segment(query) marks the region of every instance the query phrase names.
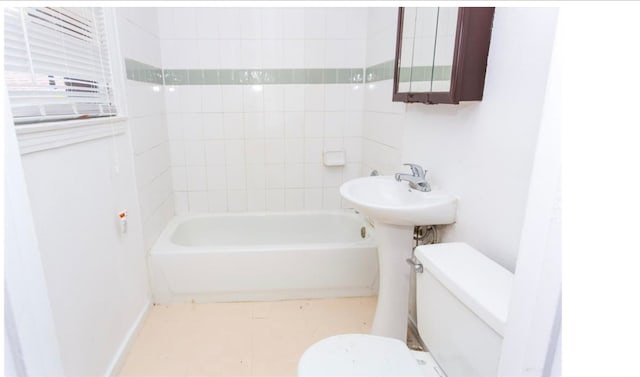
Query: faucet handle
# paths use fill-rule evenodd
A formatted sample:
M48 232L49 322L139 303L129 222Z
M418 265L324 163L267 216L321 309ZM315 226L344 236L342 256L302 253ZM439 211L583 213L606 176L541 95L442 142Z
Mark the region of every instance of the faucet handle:
M426 174L426 171L419 165L411 163L405 163L402 165L409 166L414 176L424 178Z

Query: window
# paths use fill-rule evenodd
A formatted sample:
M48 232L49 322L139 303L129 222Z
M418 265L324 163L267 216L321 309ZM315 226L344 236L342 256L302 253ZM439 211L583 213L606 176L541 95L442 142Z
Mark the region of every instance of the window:
M65 120L115 116L116 110L113 95L112 76L105 32L104 14L102 8L80 8L26 7L24 8L5 8L5 78L15 124L19 127L24 124Z

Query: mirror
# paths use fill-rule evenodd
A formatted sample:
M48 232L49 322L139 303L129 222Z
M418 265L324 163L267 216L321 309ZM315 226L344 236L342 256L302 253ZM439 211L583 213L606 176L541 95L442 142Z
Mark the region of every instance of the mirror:
M399 62L400 67L399 86L399 92L448 92L450 86L458 8L454 7L420 8L405 8L402 27L402 47Z
M458 101L481 100L482 96L493 16L494 8L436 7L409 7L399 8L393 100L401 102L421 102L430 104L443 103L460 103Z

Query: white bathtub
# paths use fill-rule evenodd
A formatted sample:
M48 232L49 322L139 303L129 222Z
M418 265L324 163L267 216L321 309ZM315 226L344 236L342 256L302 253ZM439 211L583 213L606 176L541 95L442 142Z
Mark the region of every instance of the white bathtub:
M308 298L361 296L374 295L377 291L378 267L377 252L371 227L356 213L344 211L321 212L216 214L177 216L171 221L161 235L148 256L151 282L156 303L274 300ZM363 227L367 230L364 238L360 235Z

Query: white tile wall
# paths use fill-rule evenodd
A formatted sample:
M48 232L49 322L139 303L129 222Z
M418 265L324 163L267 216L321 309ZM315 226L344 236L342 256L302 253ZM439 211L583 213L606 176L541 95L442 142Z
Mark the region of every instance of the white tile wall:
M398 171L406 158L431 168L430 177L447 181L450 189L462 192L469 199L482 194L464 180L484 172L507 182L493 191L514 200L507 217L495 218L495 229L512 229L507 236L499 232L477 234L477 222L468 215L475 210L467 205L467 217L461 217L453 233L495 252L505 266L513 265L519 217L517 197L524 193L529 158L521 152L531 149L537 114L533 106L542 96L546 65L537 61L519 59L537 50L544 57L551 39L536 22L545 18L541 9L534 13L502 9L496 14L484 102L454 107L405 106L391 101L391 80L358 85L332 84L262 86L175 86L153 93L151 85L128 82L127 92L137 175L146 238L157 231L175 204L175 213L338 208L342 204L337 189L342 181L377 170L386 175ZM377 8L159 8L156 22L138 8L118 11L123 55L163 68L339 68L369 66L391 60L395 52L397 7ZM339 147L345 150L347 163L344 167L323 167L322 151ZM505 194L504 187L512 187L513 170L519 173L518 189ZM504 159L487 147L515 154L517 158ZM483 213L481 207L492 200L476 201L476 213ZM507 36L515 34L523 36L515 46ZM471 153L483 158L470 158Z
M133 147L136 176L139 197L145 247L148 250L174 213L172 192L172 182L169 168L170 162L170 149L179 147L175 145L171 146L168 141L168 130L167 121L164 111L163 92L154 90L158 85L128 81L126 90L130 116L131 138ZM175 150L176 154L181 150Z
M220 68L228 69L235 68L239 68L241 64L242 50L241 39L220 39L219 44L220 47ZM225 53L221 53L223 51Z
M214 8L197 8L196 11L196 21L197 35L199 39L203 39L212 40L219 39L220 34L219 29L219 24L220 20L218 16L220 12Z
M304 198L305 191L302 189L285 189L285 210L290 211L297 211L305 209L305 202Z
M285 67L300 68L305 66L305 39L284 39L283 42L283 60ZM298 34L284 34L290 37L294 36L294 37Z
M344 68L364 65L366 52L367 20L367 8L158 8L158 27L154 35L160 36L162 47L162 62L165 68L179 69L198 68ZM381 12L387 18L379 17L387 26L390 20L387 13ZM391 23L396 23L393 17Z
M401 155L404 131L403 127L406 107L404 103L391 102L393 80L384 80L364 85L364 103L357 103L364 108L363 122L359 124L354 123L354 133L362 135L363 139L359 152L362 153L362 174L368 174L375 169L381 174L393 174L402 168ZM353 135L349 134L348 143L353 143Z
M307 38L304 42L304 60L305 68L314 68L323 67L325 63L325 50L327 41L323 39L311 39Z
M391 8L387 7L377 7L373 8L368 8L367 25L366 56L366 65L369 66L381 63L393 59L395 52L395 41L397 29L397 17L398 11L396 7Z
M161 66L162 60L158 37L159 33L159 23L155 9L146 8L117 8L116 14L118 31L120 38L119 44L122 56L152 65L157 67Z
M286 39L304 39L305 27L305 8L285 8L282 13L284 22L283 23L283 37Z
M281 111L277 111L273 112L268 112L264 113L264 135L266 139L281 139L284 137L285 123L285 113Z
M320 40L325 38L326 17L328 10L324 8L306 8L304 11L304 33L305 39L316 39Z
M345 177L355 177L361 169L362 149L361 141L364 103L364 86L343 84L237 86L233 85L181 86L167 87L164 95L167 117L172 182L177 213L202 212L285 210L340 208L341 204L338 189ZM164 68L340 68L363 67L365 60L367 10L363 8L244 8L241 12L235 8L184 10L173 12L173 8L161 8L159 19ZM346 167L326 167L322 165L323 150L345 149L348 160ZM178 32L169 28L185 28Z
M227 193L228 207L228 211L233 212L244 212L248 210L248 200L247 191L239 189L237 190L228 190Z
M189 205L189 209L190 213L208 213L209 209L207 193L206 191L189 191L188 195Z
M166 99L165 88L160 85L127 80L125 90L133 150L136 182L140 205L145 250L149 250L174 213L173 173L170 169L170 153L184 165L185 157L184 145L169 142L168 132L183 133L182 129L172 128L170 123L176 123L178 119L168 119L165 112ZM161 25L168 14L160 9L148 8L117 8L121 55L157 67L162 67L163 63L161 44L159 37L167 28ZM197 131L191 127L188 132L193 133Z
M262 39L267 40L282 40L284 35L283 33L285 21L283 9L279 8L266 8L262 9L261 16L262 29L260 35Z
M177 215L181 215L189 213L188 191L178 191L174 186L174 199L175 211Z
M197 40L171 39L166 40L162 40L162 58L163 68L182 69L195 68L199 68L201 67Z
M303 85L288 85L284 87L284 111L304 111L305 97L305 91Z

